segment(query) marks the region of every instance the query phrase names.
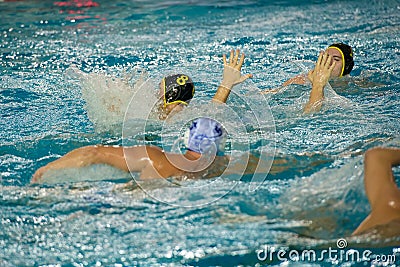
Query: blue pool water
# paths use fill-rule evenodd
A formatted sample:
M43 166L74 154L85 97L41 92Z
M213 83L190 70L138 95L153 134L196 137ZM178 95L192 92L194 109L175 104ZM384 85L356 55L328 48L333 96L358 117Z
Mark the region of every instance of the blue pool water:
M337 239L344 238L348 244L341 252L353 249L360 254L370 249L374 255L395 255L395 260L384 266L400 266L399 238L380 238L374 235L350 237L351 233L368 214L369 206L363 187L363 152L374 146L400 146L399 123L400 2L387 0L335 1L278 0L266 1L145 1L0 1L0 163L0 266L176 266L185 265L208 266L259 266L268 264L278 266L370 266L372 262L329 257L321 252L329 248L338 249ZM75 148L93 144L122 144L121 127L124 111L108 110L101 104L116 98L120 108L127 106L133 89L144 74L154 80L175 69L185 71L198 81L196 98L199 102L208 100L214 93L222 72L221 55L239 47L247 56L242 72L254 74L254 78L239 87L227 104L233 108L227 120L234 121L236 113L246 120L253 120L240 107L248 98L265 125L270 131L260 137L249 131L246 136L253 152L269 146L279 162L255 191L250 190L251 176L204 180L179 181L180 187L158 181L143 183L146 193L137 187L122 187L131 177L106 166L96 166L84 169L53 173L45 184L31 185L30 179L35 170ZM331 43L343 41L354 46L355 66L347 85L331 83L322 112L304 116L301 110L308 96L309 86L290 86L270 95L260 95L258 91L277 87L287 79L308 68L318 53ZM284 261L275 256L262 260L273 248L292 252L311 250L323 256L315 260ZM150 127L147 133L154 144L161 144L159 127ZM143 106L130 104L128 108L136 114L143 113ZM190 206L164 204L169 201ZM400 176L400 170L394 169L395 175ZM165 140L171 146L171 137Z

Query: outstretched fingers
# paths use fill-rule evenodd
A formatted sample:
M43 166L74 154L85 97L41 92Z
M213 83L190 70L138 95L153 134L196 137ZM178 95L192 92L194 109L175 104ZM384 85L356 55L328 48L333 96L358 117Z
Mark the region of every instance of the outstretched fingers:
M244 62L245 56L245 55L246 54L242 53L240 60L238 64L238 67L241 68ZM238 54L239 56L239 51Z
M239 56L240 52L240 51L241 50L237 49L235 54L234 63L237 63L238 61Z
M322 52L320 52L316 65L316 66L320 66L323 59L324 53Z
M329 73L332 73L333 70L336 65L336 63L337 62L333 61L329 68Z
M234 52L233 48L230 52L230 62L232 65L234 58Z
M227 65L236 69L240 70L244 62L245 56L245 54L244 53L240 54L240 50L238 48L236 51L232 49L230 52L229 59L227 62L227 58L225 54L223 54L223 62L225 66ZM228 62L229 60L229 64Z
M329 57L329 54L325 53L324 53L322 61L322 64L324 67L327 66L328 61Z
M329 70L329 68L332 64L333 63L333 59L331 55L327 54L326 56L326 60L325 65Z
M332 56L326 53L321 52L317 61L316 68L317 68L321 70L328 70L331 72L333 69L335 65L335 63L332 58Z
M233 48L230 52L229 60L226 55L223 55L224 68L223 75L223 79L221 83L221 86L229 89L232 89L233 86L246 80L253 77L253 75L252 74L248 74L242 75L241 73L241 69L245 59L245 54L243 53L241 54L239 49L234 50Z

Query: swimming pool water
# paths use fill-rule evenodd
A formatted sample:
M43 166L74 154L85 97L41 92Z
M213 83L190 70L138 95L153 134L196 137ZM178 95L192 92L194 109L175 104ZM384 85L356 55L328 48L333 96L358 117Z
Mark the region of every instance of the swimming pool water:
M330 247L337 249L336 240L344 237L348 243L347 248L361 252L370 250L379 255L397 255L393 266L400 265L399 237L385 239L374 236L348 237L369 212L369 205L363 189L363 152L374 146L399 146L399 123L400 1L284 1L144 1L0 1L0 111L0 190L1 194L0 249L0 266L92 266L223 265L332 266L371 265L372 262L328 259L284 262L276 258L262 261L256 257L266 246L296 251L312 249L318 253ZM251 120L251 114L240 113L243 99L252 99L256 109L267 117L271 113L274 134L264 136L262 140L248 132L252 150L257 151L267 144L275 147L275 159L281 160L255 192L248 189L252 177L231 177L211 181L199 180L180 181L180 187L155 181L140 184L160 199L192 204L213 202L208 205L191 208L167 205L151 197L137 187L122 188L130 176L104 166L54 173L47 184L30 185L30 178L36 169L77 147L94 144L122 144L120 114L106 112L98 103L113 98L125 100L143 73L154 80L176 69L188 72L197 83L196 98L201 102L211 98L221 78L222 64L221 55L239 47L246 55L243 73L253 73L254 78L239 87L227 104L245 119ZM331 83L323 109L317 114L303 115L301 109L308 97L309 86L290 86L270 95L257 95L255 90L264 90L277 87L288 78L308 68L318 53L331 43L339 41L352 44L355 55L355 68L347 85ZM155 126L149 135L156 144L160 143L160 130Z

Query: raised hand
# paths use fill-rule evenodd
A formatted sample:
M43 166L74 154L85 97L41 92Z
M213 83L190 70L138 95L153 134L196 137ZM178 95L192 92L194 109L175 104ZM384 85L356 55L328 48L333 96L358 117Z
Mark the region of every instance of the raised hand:
M314 69L308 73L308 77L312 84L323 88L328 82L330 78L332 71L335 67L336 63L329 54L321 52L318 59Z
M254 75L250 74L242 75L241 70L245 57L244 52L239 59L240 51L238 48L235 53L235 50L231 50L229 60L228 62L225 53L223 56L224 69L223 74L223 80L219 86L217 91L212 100L219 103L225 103L229 95L232 88L236 85L243 82Z
M230 89L235 85L241 83L249 78L250 78L254 75L250 74L242 75L241 70L245 57L244 53L243 52L239 60L240 51L238 48L235 53L235 51L231 49L229 60L228 62L225 53L223 56L224 69L223 74L223 79L220 86L224 86L226 88Z
M312 84L312 89L310 95L309 101L304 108L304 112L309 113L307 112L319 111L322 105L322 101L324 97L324 90L323 92L325 86L328 82L331 75L332 71L335 66L336 62L332 60L332 58L329 54L325 53L320 53L318 60L314 69L308 73L308 77Z

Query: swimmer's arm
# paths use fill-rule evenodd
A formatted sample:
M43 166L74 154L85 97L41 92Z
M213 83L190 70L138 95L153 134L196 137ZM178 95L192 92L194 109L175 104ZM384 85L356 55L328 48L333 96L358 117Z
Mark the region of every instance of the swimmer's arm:
M182 171L176 167L171 162L171 156L167 157L165 152L159 147L146 147L146 157L142 157L143 166L138 166L141 168L140 179L168 178L168 177L181 175ZM133 158L133 164L138 165L138 159ZM129 159L129 155L127 155L127 159L129 167L131 167L131 163Z
M397 187L393 176L392 167L400 165L400 149L396 148L374 148L367 151L364 158L364 181L366 193L371 206L374 210L375 205L379 199L383 197L383 195L388 194L390 189L397 189Z
M34 183L39 181L45 172L52 170L56 170L68 168L76 168L88 166L94 164L100 164L102 163L110 165L123 170L128 171L125 161L123 152L122 147L115 147L93 146L86 146L71 151L65 155L58 159L38 169L34 174L30 183Z
M223 79L217 90L217 91L212 100L218 103L226 103L227 99L228 98L232 88L236 85L243 82L248 79L252 77L252 74L248 74L244 75L241 74L241 68L243 64L245 56L244 52L239 60L240 51L241 50L237 49L235 54L234 50L231 50L230 54L229 63L227 62L225 53L223 56L224 69L223 74Z
M287 86L293 84L304 85L306 82L306 76L304 75L300 75L296 76L292 78L291 78L282 84L282 86Z
M382 218L377 218L376 216L372 216L372 212L377 211L379 215L383 212L379 210L384 206L387 207L389 201L393 201L395 196L399 194L399 190L394 180L392 171L392 167L400 165L400 148L374 148L369 150L365 153L364 160L364 180L365 188L368 200L371 206L372 211L370 215L362 222L352 234L353 235L357 235L377 225Z
M312 88L309 99L307 103L304 108L304 113L307 113L319 111L321 109L322 103L324 96L324 91L323 93L324 87L322 84L314 83L312 87Z
M312 88L309 99L308 103L305 105L304 110L305 113L311 113L309 112L319 111L322 105L322 101L324 97L324 90L323 92L325 86L328 82L333 69L336 63L334 60L332 63L332 58L329 54L325 53L320 53L319 57L314 70L309 72L308 78L312 83Z
M65 155L58 159L54 161L49 163L43 167L39 168L34 174L32 178L31 183L39 182L44 173L51 170L56 170L68 168L78 168L88 166L95 164L106 164L122 170L127 172L129 171L141 171L144 167L146 162L138 160L135 161L135 164L129 164L129 169L125 160L124 147L104 146L86 146L71 151ZM142 148L136 147L132 147L132 149L140 149Z
M262 93L264 94L275 93L279 92L281 89L289 85L295 84L296 85L304 85L307 83L308 79L307 75L306 74L302 74L291 78L286 81L279 87L271 89L267 89L261 92Z
M220 103L226 103L227 99L228 98L231 91L232 90L228 88L220 85L217 90L217 91L212 100L213 102Z

